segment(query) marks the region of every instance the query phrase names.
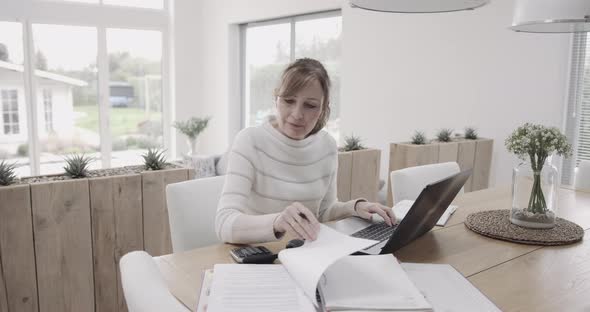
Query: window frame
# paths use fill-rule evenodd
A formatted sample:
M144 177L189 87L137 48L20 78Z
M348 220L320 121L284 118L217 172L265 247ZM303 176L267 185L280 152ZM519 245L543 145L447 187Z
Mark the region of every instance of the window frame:
M257 27L281 24L286 22L290 23L290 53L289 58L291 63L295 60L296 24L297 22L317 19L342 16L342 9L335 9L337 10L332 10L301 14L278 18L243 23L239 25L239 47L240 51L239 55L240 85L240 99L239 103L240 121L240 130L246 127L247 112L250 110L246 107L246 97L247 93L246 86L247 75L246 62L247 29Z
M175 158L175 133L169 129L172 123L172 111L173 84L171 75L173 68L171 57L173 50L173 45L171 21L172 17L170 7L171 0L164 0L163 9L141 8L103 4L101 0L98 4L48 0L20 0L0 3L0 21L9 22L17 22L21 24L23 37L24 65L23 84L28 130L30 175L34 176L41 174L40 167L39 118L35 103L38 103L37 86L37 79L33 73L35 65L35 51L32 28L33 24L54 24L58 25L92 27L97 30L97 52L98 86L97 95L99 119L100 148L102 168L111 168L112 146L111 135L109 126L110 114L110 105L109 74L106 35L106 30L112 28L160 31L162 38L162 56L161 60L162 84L162 112L163 146L169 158Z

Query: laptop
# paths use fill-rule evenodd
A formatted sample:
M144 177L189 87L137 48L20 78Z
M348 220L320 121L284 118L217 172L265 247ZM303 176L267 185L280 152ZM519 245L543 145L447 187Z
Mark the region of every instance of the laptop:
M462 188L473 171L469 169L450 176L441 180L427 185L419 195L406 215L399 224L394 225L390 227L383 221L375 223L359 218L348 218L334 223L331 227L346 234L356 237L378 240L380 242L357 253L358 254L388 254L396 251L427 232L431 230Z

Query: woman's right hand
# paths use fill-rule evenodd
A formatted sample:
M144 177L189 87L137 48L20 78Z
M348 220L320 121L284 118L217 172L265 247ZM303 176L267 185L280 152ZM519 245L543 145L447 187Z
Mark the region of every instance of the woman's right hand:
M294 203L285 208L281 214L276 218L273 224L274 231L278 233L283 233L288 232L298 238L312 241L316 239L320 228L320 223L311 211L300 203L294 201Z

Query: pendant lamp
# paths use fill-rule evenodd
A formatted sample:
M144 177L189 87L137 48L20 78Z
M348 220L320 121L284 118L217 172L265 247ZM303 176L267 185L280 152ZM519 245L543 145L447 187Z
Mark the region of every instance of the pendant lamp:
M353 7L375 11L401 13L431 13L448 12L474 9L482 6L488 3L490 0L351 0L350 2Z
M513 23L510 29L520 32L543 33L561 33L584 32L590 31L590 0L517 0L514 13Z

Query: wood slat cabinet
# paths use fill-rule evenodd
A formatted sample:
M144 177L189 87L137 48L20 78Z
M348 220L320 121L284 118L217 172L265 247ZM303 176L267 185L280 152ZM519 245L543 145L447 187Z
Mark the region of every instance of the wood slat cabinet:
M171 253L171 245L165 193L167 184L188 180L190 170L181 168L127 175L26 184L0 187L0 312L66 312L70 311L123 312L127 311L121 286L118 263L125 253L135 250L145 250L156 256Z
M410 167L431 164L449 162L454 161L458 163L461 170L473 169L473 173L464 186L464 191L469 192L484 189L488 187L493 149L493 139L482 138L474 140L460 140L446 143L438 142L422 145L417 145L405 142L403 143L390 143L389 172ZM390 207L393 203L390 178L388 174L388 197L387 202Z

